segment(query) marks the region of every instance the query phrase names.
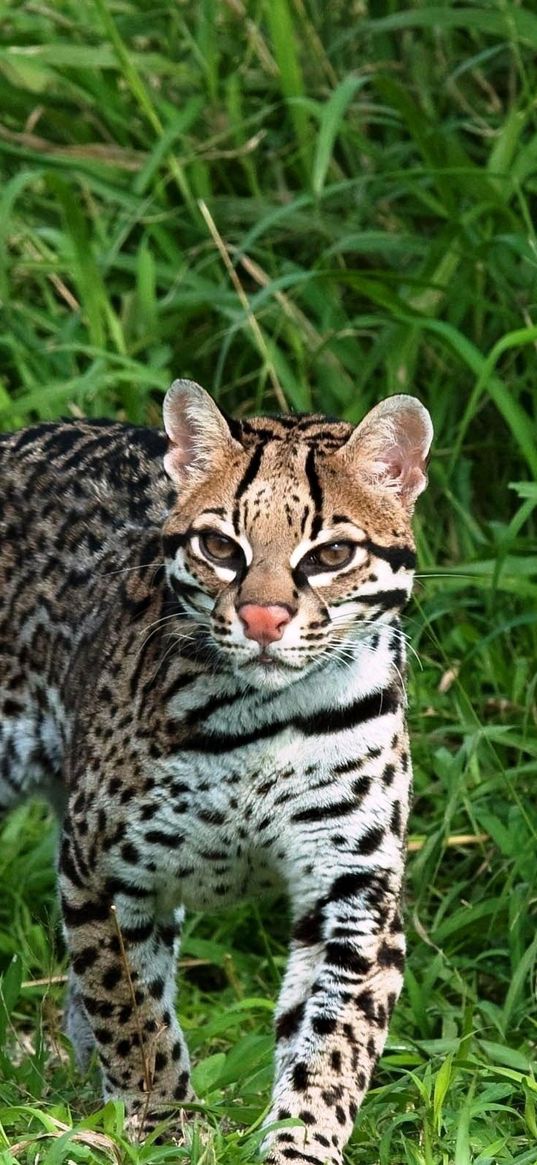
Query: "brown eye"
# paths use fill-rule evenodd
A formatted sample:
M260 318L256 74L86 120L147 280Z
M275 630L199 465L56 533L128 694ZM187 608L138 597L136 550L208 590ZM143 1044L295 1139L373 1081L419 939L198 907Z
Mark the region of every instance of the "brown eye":
M323 570L337 570L349 564L353 557L355 548L351 542L335 542L330 544L321 545L305 557L302 564L307 573L319 573Z
M239 569L243 562L243 551L232 539L218 533L209 531L199 534L199 544L202 551L209 560L235 570Z

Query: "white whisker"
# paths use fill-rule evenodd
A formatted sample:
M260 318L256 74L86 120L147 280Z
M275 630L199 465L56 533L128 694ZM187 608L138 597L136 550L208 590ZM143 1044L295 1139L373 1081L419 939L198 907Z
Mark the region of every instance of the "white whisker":
M96 577L106 577L147 569L154 567L159 567L164 565L164 558L150 563L139 564L136 566L121 568L103 572L98 572Z

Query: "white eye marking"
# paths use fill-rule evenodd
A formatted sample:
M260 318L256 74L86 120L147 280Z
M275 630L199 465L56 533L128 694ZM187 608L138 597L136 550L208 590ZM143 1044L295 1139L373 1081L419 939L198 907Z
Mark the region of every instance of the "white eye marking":
M312 587L334 585L335 577L339 578L348 574L358 566L362 565L367 559L367 552L358 547L351 560L345 567L334 568L332 571L315 572L308 575L308 584Z

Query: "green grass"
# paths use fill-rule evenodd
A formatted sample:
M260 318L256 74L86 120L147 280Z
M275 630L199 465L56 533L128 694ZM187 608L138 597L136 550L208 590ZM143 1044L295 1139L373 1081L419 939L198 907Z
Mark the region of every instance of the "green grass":
M531 214L537 192L537 14L510 1L399 5L393 0L200 0L195 4L141 0L30 0L0 6L0 345L0 428L79 412L158 424L162 394L174 375L196 378L231 409L319 408L355 420L387 392L413 391L430 407L437 431L428 492L418 505L420 580L407 622L419 660L412 660L410 691L416 786L412 833L407 896L408 974L386 1049L348 1151L348 1165L530 1165L537 1162L536 860L537 690L536 390L537 250ZM77 1075L60 1028L61 984L32 984L64 973L54 892L53 837L39 807L30 805L10 817L0 838L0 967L5 970L0 1018L0 1162L156 1162L184 1159L177 1148L127 1145L118 1105L99 1109L95 1078ZM271 1070L271 1013L285 957L286 923L280 903L189 920L181 1004L211 1135L194 1143L191 1162L227 1165L254 1161L257 1122L267 1102Z

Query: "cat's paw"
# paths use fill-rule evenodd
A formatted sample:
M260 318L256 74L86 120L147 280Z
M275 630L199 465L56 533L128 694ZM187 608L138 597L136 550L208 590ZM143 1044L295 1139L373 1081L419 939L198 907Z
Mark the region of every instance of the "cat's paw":
M167 1126L161 1130L156 1138L156 1143L167 1143L182 1146L188 1145L192 1137L192 1114L178 1107L170 1108L169 1106L149 1107L145 1104L141 1104L127 1113L125 1120L125 1131L130 1141L137 1143L143 1142L148 1136L152 1135L159 1126Z
M308 1140L307 1144L298 1144L294 1138L286 1137L285 1140L277 1139L271 1143L262 1159L264 1165L290 1165L291 1161L298 1165L343 1165L343 1157L337 1150L324 1147Z
M275 1150L270 1152L269 1155L263 1158L263 1165L290 1165L291 1161L299 1165L342 1165L344 1159L340 1156L334 1157L330 1156L319 1157L305 1151L298 1150L287 1145L285 1150Z

